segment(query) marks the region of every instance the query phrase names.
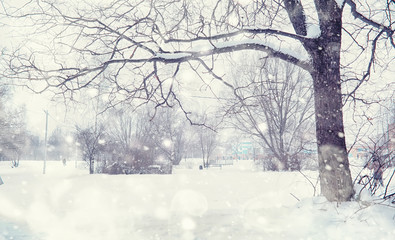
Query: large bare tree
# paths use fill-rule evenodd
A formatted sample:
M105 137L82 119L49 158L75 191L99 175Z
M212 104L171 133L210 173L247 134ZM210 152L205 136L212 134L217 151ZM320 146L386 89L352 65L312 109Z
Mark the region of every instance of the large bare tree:
M223 62L223 56L234 51L254 50L266 53L268 57L280 58L306 70L312 76L314 89L316 129L321 190L323 195L330 201L346 201L352 198L353 190L344 134L341 81L341 51L344 40L358 49L357 56L368 55L365 68L353 77L357 82L355 90L365 81L369 79L374 62L381 60L376 53L377 48L386 48L387 54L392 54L395 47L393 23L394 1L372 1L372 3L350 0L319 0L309 1L293 0L271 1L251 1L245 4L234 0L214 0L210 1L196 0L167 0L135 1L117 0L99 4L87 1L72 1L36 0L16 9L5 4L3 12L13 21L23 21L24 33L29 34L29 39L23 42L23 47L2 54L8 70L3 74L39 92L53 87L67 99L72 98L75 91L94 86L105 77L107 84L107 95L111 103L133 100L152 101L159 105L177 105L182 108L188 118L193 117L182 104L183 96L179 94L187 82L200 77L209 84L200 74L205 73L220 81L225 77L216 72ZM354 50L346 57L342 58L360 64ZM187 73L186 69L195 70L195 75Z

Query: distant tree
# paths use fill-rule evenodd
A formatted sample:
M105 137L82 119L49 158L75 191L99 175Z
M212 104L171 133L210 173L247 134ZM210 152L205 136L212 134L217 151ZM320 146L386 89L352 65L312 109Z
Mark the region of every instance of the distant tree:
M26 148L25 153L26 158L29 159L37 160L44 159L41 142L39 137L35 135L30 133L31 134L27 134Z
M100 152L101 141L104 134L104 125L100 124L83 128L77 126L76 129L77 133L76 134L76 138L80 146L82 153L83 160L88 163L89 167L89 173L91 174L95 173L95 162Z
M200 147L202 154L203 166L208 167L209 165L209 161L212 156L213 153L217 146L218 141L217 140L217 133L213 130L208 128L202 127L198 130L199 142Z
M194 129L197 133L198 141L198 145L201 152L202 159L203 163L202 167L209 167L209 161L213 154L219 143L218 139L218 135L217 130L219 129L213 128L208 128L204 126L195 126ZM217 125L219 124L215 124L209 123L208 116L205 112L200 117L200 122L206 123L204 124L212 126ZM218 120L212 120L212 122L216 121Z
M107 165L108 169L104 170L112 174L137 173L143 173L154 162L155 150L152 145L147 141L150 130L144 122L147 122L144 114L140 111L136 112L130 111L125 106L111 110L109 116L106 120L108 126L106 130L110 141L105 144L108 149L109 154L112 156Z
M67 135L64 133L60 127L56 127L51 134L48 139L48 157L54 160L60 160L69 156L69 144L66 140Z
M108 129L109 133L113 139L119 146L125 154L135 143L136 121L132 113L128 112L126 107L119 110L110 111L110 117L105 121L109 121L109 125Z
M152 119L153 128L154 134L157 136L152 140L154 140L156 147L160 149L162 153L167 157L165 158L173 164L171 165L178 165L182 158L184 153L185 143L186 142L184 134L185 130L184 126L186 123L182 116L173 109L167 108L161 108L156 110L155 115Z
M24 153L26 145L26 139L25 108L7 108L5 102L7 99L8 89L3 87L0 90L0 154L1 158L13 161L15 167L19 165L19 161L21 157Z
M183 125L184 119L179 116L173 109L162 108L158 108L152 111L147 107L141 108L137 110L128 110L127 106L119 106L115 109L111 110L108 119L107 132L116 151L112 155L113 161L112 173L124 173L125 169L129 173L140 173L149 172L150 165L161 165L161 169L162 173L171 173L173 164L177 164L181 161L184 151L185 140L183 134Z
M186 158L197 158L201 157L201 152L198 135L198 127L196 126L187 125L184 129L184 137L185 141L184 146L184 150L183 157Z
M230 114L231 122L238 129L254 137L261 146L269 151L277 161L273 166L278 170L300 170L301 166L301 156L302 151L310 148L313 143L311 137L314 133L314 108L313 101L312 82L306 72L299 68L286 62L276 59L266 59L262 61L264 62L244 64L234 68L235 74L233 85L235 98L233 101L229 101L230 109L226 111Z

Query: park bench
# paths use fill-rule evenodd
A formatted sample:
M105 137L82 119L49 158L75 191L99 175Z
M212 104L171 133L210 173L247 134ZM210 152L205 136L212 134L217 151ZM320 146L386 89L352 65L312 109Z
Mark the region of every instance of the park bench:
M233 165L233 160L210 160L208 166L209 167L218 167L222 169L222 166L229 165Z

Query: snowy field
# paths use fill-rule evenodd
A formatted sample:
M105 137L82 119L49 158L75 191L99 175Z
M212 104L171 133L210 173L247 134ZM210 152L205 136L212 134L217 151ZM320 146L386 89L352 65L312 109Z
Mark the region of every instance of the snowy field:
M48 162L45 176L42 172L43 162L21 162L19 168L11 168L9 162L0 162L0 175L5 183L0 186L0 239L28 240L147 240L152 239L181 240L222 240L233 239L237 240L282 239L376 239L395 239L395 205L371 198L366 193L360 201L338 204L328 202L322 197L314 196L314 189L309 181L299 173L254 171L249 162L240 162L232 166L206 170L190 169L183 167L176 168L173 175L89 175L87 170L76 169L72 163L65 167L59 162ZM312 182L316 182L317 174L313 172L305 172Z

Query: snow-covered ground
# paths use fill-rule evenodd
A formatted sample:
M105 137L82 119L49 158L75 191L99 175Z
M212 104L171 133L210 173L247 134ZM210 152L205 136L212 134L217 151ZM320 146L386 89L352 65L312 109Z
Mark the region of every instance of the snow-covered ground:
M163 239L168 240L219 240L234 239L238 240L285 239L395 239L395 204L372 199L365 194L363 200L339 204L327 202L323 197L314 196L314 189L309 181L299 173L254 171L249 162L240 162L232 166L202 170L195 167L189 169L183 164L174 170L172 175L89 175L87 170L76 169L73 163L65 167L59 162L48 162L45 176L42 172L43 162L21 161L19 168L10 168L8 162L0 162L0 175L5 183L0 186L0 239L85 240L131 240ZM304 172L314 184L318 175L314 172Z

